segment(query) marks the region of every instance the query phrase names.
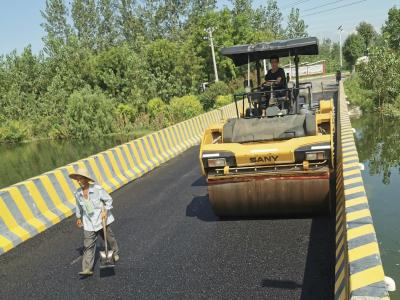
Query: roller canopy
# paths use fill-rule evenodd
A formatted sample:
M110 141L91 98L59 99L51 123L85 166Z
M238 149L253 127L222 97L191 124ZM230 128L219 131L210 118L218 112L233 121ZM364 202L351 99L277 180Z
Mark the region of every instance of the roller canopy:
M307 38L302 38L269 42L264 42L255 44L241 45L223 48L221 51L222 55L226 56L232 59L237 66L243 65L248 63L248 58L251 62L263 59L268 59L274 56L281 57L285 57L299 55L318 55L318 41L316 37L305 37Z

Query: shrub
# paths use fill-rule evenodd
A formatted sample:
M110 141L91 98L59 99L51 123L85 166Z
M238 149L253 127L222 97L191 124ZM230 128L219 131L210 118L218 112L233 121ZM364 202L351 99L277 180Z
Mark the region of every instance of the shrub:
M381 108L386 104L393 104L396 98L400 93L400 79L398 75L398 71L400 68L400 55L392 51L386 47L372 47L369 51L369 58L368 63L363 63L358 66L358 77L360 80L360 87L369 91L374 102L374 106L377 108Z
M138 108L132 105L133 104L129 104L119 103L116 109L116 122L117 130L120 131L124 131L128 132L132 130L133 128L133 123L134 123L138 113Z
M167 104L160 98L154 98L150 100L147 105L147 110L151 118L153 118L157 115L161 113L165 113L167 110Z
M397 118L400 118L400 95L398 95L395 99L395 100L393 104L386 103L382 105L382 111L384 115Z
M352 105L360 106L363 111L371 111L374 109L373 96L371 91L362 88L359 76L356 73L349 78L344 81L344 85L347 98Z
M232 95L221 95L216 98L216 107L220 107L225 106L232 103L233 102L233 98Z
M143 112L142 112L140 113L139 113L135 121L134 128L135 129L145 129L149 128L150 124L150 120L149 115Z
M170 119L173 123L177 123L184 120L192 118L202 113L203 111L202 105L197 97L193 95L189 95L181 97L174 97L171 101L169 107Z
M168 111L164 111L166 112L158 112L152 119L150 123L153 130L159 130L169 126L172 125L172 121L170 120L171 118Z
M49 130L48 137L51 139L61 139L65 138L69 136L68 128L62 125L56 124Z
M207 111L211 109L215 108L216 102L217 97L220 95L225 95L230 93L229 88L224 82L220 81L213 84L203 93L199 95L199 98L204 110Z
M6 142L10 142L14 143L16 142L20 142L26 139L29 135L29 127L27 123L22 121L12 120L1 125L0 130L0 141Z
M87 137L99 136L113 132L112 131L112 126L115 114L113 102L109 99L99 90L94 90L89 87L86 87L71 94L68 100L65 117L68 129L71 136L80 138Z

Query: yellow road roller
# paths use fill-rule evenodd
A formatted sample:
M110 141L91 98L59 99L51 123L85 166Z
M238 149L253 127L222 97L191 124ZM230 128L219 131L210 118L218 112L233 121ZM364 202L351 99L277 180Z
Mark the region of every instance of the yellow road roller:
M299 83L299 55L318 55L318 42L315 37L297 39L222 48L222 54L231 58L237 66L254 63L257 69L257 87L251 87L249 70L245 93L234 95L237 117L210 125L205 131L202 137L199 156L202 173L207 179L209 200L216 215L223 217L246 217L322 214L329 213L331 205L330 196L330 182L334 169L334 100L320 100L317 104L313 101L311 85ZM286 84L278 90L271 84L267 89L262 86L260 76L261 60L277 57L294 57L295 67L295 83L290 87ZM267 107L261 107L263 102L268 102Z

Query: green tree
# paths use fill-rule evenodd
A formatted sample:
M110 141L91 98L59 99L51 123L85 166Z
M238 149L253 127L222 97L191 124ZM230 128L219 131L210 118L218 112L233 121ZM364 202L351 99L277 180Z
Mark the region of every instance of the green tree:
M232 0L233 7L232 12L232 16L233 22L232 20L233 32L233 40L234 44L241 44L250 43L252 40L253 31L252 22L253 13L252 8L252 0Z
M65 44L72 31L71 26L67 23L68 14L68 10L63 0L46 0L45 5L45 10L40 13L45 21L41 25L47 35L43 40L44 40L46 48L50 55L58 48L57 44Z
M204 30L209 27L214 27L215 31L213 32L214 44L216 51L216 58L220 80L228 80L235 76L235 69L231 60L220 55L219 49L225 46L229 46L234 44L234 31L233 20L231 10L225 7L224 9L218 11L216 10L211 10L195 19L188 20L184 33L186 39L186 43L190 50L201 62L198 75L202 81L213 81L213 66L210 46L209 45L209 40L205 38L207 35Z
M307 29L308 26L305 24L304 20L300 18L300 12L298 8L292 8L288 18L288 24L285 33L287 38L291 39L296 38L306 37L308 36Z
M203 111L202 105L197 97L193 95L187 95L179 98L177 97L172 98L169 108L170 112L170 116L172 123L177 123L194 117L202 113Z
M276 0L268 0L267 5L266 11L266 15L267 25L271 32L272 32L275 39L279 38L282 34L283 30L282 25L282 14L279 8Z
M267 7L261 6L256 9L253 12L252 22L252 26L254 30L253 35L254 35L253 40L253 42L267 41L273 39L274 39L275 35L272 31L270 27L267 11Z
M187 16L189 9L189 0L182 0L178 1L174 0L164 0L159 10L159 15L162 19L162 32L164 38L168 38L178 39L180 31L182 28L184 20Z
M200 94L199 99L205 111L215 108L218 96L228 94L230 91L227 85L223 82L219 81L211 85L204 93Z
M2 114L9 119L25 119L37 115L38 111L37 94L41 91L42 87L40 86L42 70L41 59L33 54L30 45L24 49L21 55L17 55L16 51L14 51L5 57L5 61L3 63L3 71L1 86L0 104Z
M398 75L398 71L400 68L400 56L390 49L386 47L381 47L377 48L372 48L369 57L368 63L362 64L360 67L359 76L361 80L361 86L363 89L371 91L375 106L375 108L383 109L387 112L395 108L400 111L400 103L397 103L397 98L400 94L400 79ZM397 104L394 107L393 104Z
M146 29L146 36L151 40L155 40L161 38L166 38L175 40L178 39L180 30L183 24L182 23L187 17L189 9L189 1L187 0L178 1L172 0L146 0L138 7L138 11Z
M99 0L97 8L99 17L100 17L98 33L100 46L101 49L105 49L110 47L116 45L119 39L119 35L117 23L117 7L118 5L117 0Z
M73 0L72 5L72 17L75 29L80 41L82 46L87 47L94 50L94 49L98 48L99 41L98 40L98 32L99 28L100 20L97 9L95 0Z
M135 13L139 10L139 8L135 0L120 0L119 7L119 16L120 16L117 20L118 26L123 35L123 39L133 45L135 49L139 49L145 36L145 29L144 20Z
M191 0L190 2L190 6L188 15L190 19L195 20L203 16L207 13L214 10L216 7L217 1L215 0Z
M350 34L345 41L343 48L343 55L347 63L351 66L353 66L358 58L362 56L363 56L365 47L364 40L360 35L356 34Z
M376 37L377 34L373 26L370 24L366 22L361 22L356 28L356 30L360 36L364 39L365 46L367 51L373 41Z
M100 136L112 132L112 126L114 122L114 117L115 107L111 99L108 98L98 90L93 90L89 87L84 87L83 89L76 91L69 97L65 115L65 121L71 137L84 138Z
M306 59L315 60L325 60L326 64L326 71L328 72L332 72L336 71L339 67L339 62L340 58L339 57L340 53L339 44L338 42L333 42L329 39L323 39L319 44L319 55L315 57L316 56L312 57Z
M87 80L94 86L98 86L108 97L112 98L121 103L130 103L138 109L142 109L146 102L155 95L154 76L148 71L149 67L146 60L143 60L134 50L125 43L102 52L95 56L92 56L90 70L91 80Z
M196 88L200 81L199 72L201 68L201 60L193 52L191 45L174 42L163 39L159 39L148 45L146 49L147 61L149 67L149 71L154 77L154 81L156 88L156 95L168 101L172 96L181 96L196 90Z
M400 50L400 8L399 8L394 7L389 10L388 15L388 19L385 23L382 29L384 37L386 38L391 48L396 50Z

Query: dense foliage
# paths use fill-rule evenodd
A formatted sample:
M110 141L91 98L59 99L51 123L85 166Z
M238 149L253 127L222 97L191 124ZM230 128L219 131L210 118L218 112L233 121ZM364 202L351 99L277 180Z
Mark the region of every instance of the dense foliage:
M354 66L358 58L363 56L364 54L364 50L365 46L364 41L361 35L353 33L348 36L344 44L343 49L343 56L349 65Z
M400 78L398 75L400 68L400 50L394 42L398 37L398 30L393 32L393 28L400 28L400 9L394 8L390 9L388 19L382 29L382 36L374 38L382 40L370 45L368 51L368 61L359 64L356 68L356 73L345 84L347 95L354 104L361 106L364 110L369 111L379 110L386 115L388 115L400 117Z
M307 36L306 26L300 18L298 10L291 11L286 27L276 0L268 0L266 4L255 9L251 0L232 0L232 8L225 7L218 9L215 0L197 0L175 1L147 0L143 1L127 0L46 0L43 12L44 48L39 54L34 54L28 45L21 54L14 52L0 57L0 141L17 141L33 138L61 138L95 136L117 132L130 132L141 127L156 129L213 108L228 100L217 100L218 95L232 93L232 88L223 83L216 84L203 94L197 96L201 82L214 82L211 53L205 29L213 26L219 76L221 80L228 83L241 75L244 70L235 67L230 60L219 55L219 48L226 46L288 37Z

